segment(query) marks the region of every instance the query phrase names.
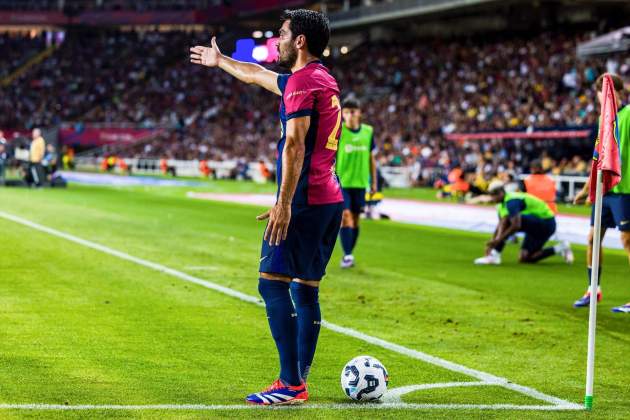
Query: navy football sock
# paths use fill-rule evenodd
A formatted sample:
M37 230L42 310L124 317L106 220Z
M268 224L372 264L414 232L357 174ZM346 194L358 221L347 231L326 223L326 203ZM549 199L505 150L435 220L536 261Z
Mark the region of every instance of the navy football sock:
M352 248L351 246L352 251L353 251L356 245L358 239L359 233L359 227L357 227L353 229L352 228L353 234Z
M345 255L351 255L353 247L353 236L352 228L346 227L341 227L340 232L340 237L343 250Z
M592 272L592 267L587 267L588 281L588 285L590 288ZM599 267L598 271L597 282L598 286L600 285L601 273L601 267Z
M289 291L289 284L282 281L268 280L260 278L258 290L265 302L267 315L272 335L275 341L279 354L281 370L280 371L280 377L286 384L295 386L300 384L300 379L298 361L298 351L297 338L298 332L297 317Z
M319 333L321 326L321 317L320 306L318 300L318 288L295 282L291 282L291 294L295 303L295 307L298 315L297 319L298 327L298 348L300 372L302 379L306 382L311 367L315 352Z

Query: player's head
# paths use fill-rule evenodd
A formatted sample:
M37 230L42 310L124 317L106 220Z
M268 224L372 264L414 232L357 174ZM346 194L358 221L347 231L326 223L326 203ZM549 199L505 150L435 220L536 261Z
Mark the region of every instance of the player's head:
M497 180L491 182L488 188L488 192L491 197L491 201L495 203L502 202L505 196L504 182Z
M350 95L344 99L342 103L342 114L345 125L351 127L356 128L360 124L361 114L361 103L354 95Z
M37 139L37 138L41 137L41 130L38 128L34 128L32 131L32 137L33 139Z
M532 161L530 165L530 170L532 174L543 174L544 172L543 166L541 160L535 159L537 160Z
M612 78L616 101L617 108L621 108L621 102L622 94L624 89L624 85L623 81L619 76L614 74L610 74L611 78ZM601 106L603 101L603 97L601 93L603 85L604 76L610 73L604 73L598 77L595 83L595 86L597 93L598 100Z
M328 43L330 36L330 31L328 18L324 14L312 10L302 9L295 10L285 10L281 18L283 22L279 34L278 51L279 53L278 64L291 68L297 60L299 54L309 55L317 58L321 57Z

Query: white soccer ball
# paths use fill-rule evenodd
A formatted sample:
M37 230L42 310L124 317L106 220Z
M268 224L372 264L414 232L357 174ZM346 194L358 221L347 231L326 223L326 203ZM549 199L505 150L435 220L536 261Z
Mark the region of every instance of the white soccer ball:
M387 371L382 363L370 356L358 356L347 363L341 374L341 385L344 392L349 398L359 401L370 401L378 399L386 392L389 379Z

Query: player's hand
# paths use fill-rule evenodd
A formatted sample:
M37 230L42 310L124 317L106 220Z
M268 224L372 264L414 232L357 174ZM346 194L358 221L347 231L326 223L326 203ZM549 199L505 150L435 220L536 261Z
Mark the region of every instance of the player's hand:
M216 67L219 65L219 61L222 55L217 45L216 41L216 37L212 37L211 42L211 47L197 46L190 48L190 60L192 63L199 64L210 67Z
M370 190L370 196L374 196L372 195L376 194L377 190L377 186L378 185L375 184L371 185Z
M264 235L264 239L269 242L270 245L274 246L278 246L282 240L286 240L289 225L291 217L291 209L290 205L282 204L277 204L266 212L258 216L257 215L257 220L262 220L269 219L269 221Z
M577 193L573 200L573 204L576 205L582 205L586 203L588 198L588 192L581 190L581 191Z

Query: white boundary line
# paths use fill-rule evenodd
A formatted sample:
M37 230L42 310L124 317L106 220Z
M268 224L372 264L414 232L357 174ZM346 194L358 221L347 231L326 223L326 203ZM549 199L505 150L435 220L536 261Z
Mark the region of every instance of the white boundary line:
M437 409L458 410L494 410L549 411L583 410L582 406L566 405L524 405L502 404L428 404L406 403L348 403L290 405L269 407L250 405L197 405L193 404L173 405L168 404L150 405L72 405L50 404L0 404L0 410L38 410L43 411L48 410L65 411L102 410L176 410L202 411L223 410L273 410L294 409L301 410L322 409L345 410L379 410L386 409L409 410L433 410Z
M365 334L356 330L340 326L323 320L321 325L331 330L389 350L448 370L466 375L489 383L507 388L533 398L567 409L584 409L581 405L545 394L532 388L513 383L507 379L477 370L452 362L375 337ZM0 217L31 228L102 252L172 276L188 282L193 283L259 306L263 306L262 301L258 298L218 284L198 278L163 265L139 258L131 255L61 231L35 223L26 219L0 211Z
M435 383L411 385L403 386L387 390L381 399L385 403L403 403L402 396L406 394L421 390L460 387L494 386L497 385L487 382L449 382L447 383Z

